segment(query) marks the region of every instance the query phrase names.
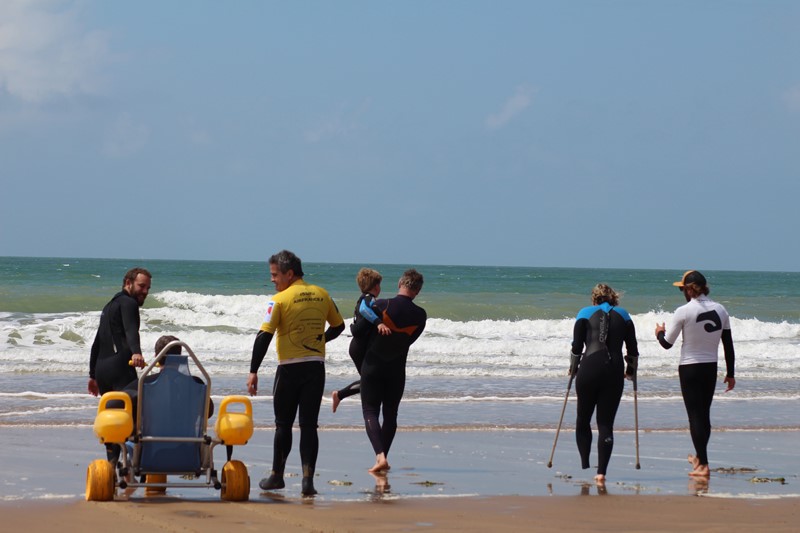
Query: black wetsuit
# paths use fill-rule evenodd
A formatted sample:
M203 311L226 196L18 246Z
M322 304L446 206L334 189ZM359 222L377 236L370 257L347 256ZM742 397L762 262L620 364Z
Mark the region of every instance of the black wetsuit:
M624 362L621 345L625 343L627 355L637 357L638 351L634 325L628 313L622 308L604 304L583 308L577 316L573 335L572 354L581 354L585 345L585 354L581 359L576 381L577 403L576 438L583 469L590 467L589 457L592 442L591 419L596 406L597 408L596 420L598 429L598 474L605 475L613 448L613 425L624 387Z
M353 321L350 326L352 337L349 347L349 354L360 375L362 365L368 345L370 334L377 328L377 324L381 323L381 315L379 310L375 309L375 299L372 294L363 293L355 304ZM361 389L361 380L356 380L337 392L340 400L359 393Z
M136 369L128 364L133 354L142 352L140 345L139 328L140 324L139 305L136 299L123 290L116 294L103 309L97 333L91 349L90 362L90 377L97 381L100 394L122 390L132 381L137 379Z
M363 414L367 433L376 455L382 453L388 455L397 427L397 416L400 402L404 392L406 360L410 346L423 332L427 318L425 310L413 303L412 298L402 295L398 295L390 300L378 300L375 306L383 312L383 323L393 331L391 335L380 335L376 329L370 334L367 351L361 368L361 393ZM382 407L383 423L378 422Z

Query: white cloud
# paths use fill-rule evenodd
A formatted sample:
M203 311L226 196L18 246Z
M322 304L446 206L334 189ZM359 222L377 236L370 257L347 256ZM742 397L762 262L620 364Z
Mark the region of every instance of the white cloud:
M107 44L108 36L105 32L83 29L75 2L63 0L1 0L0 5L0 90L26 102L41 103L56 97L98 93L101 86L100 70L111 60Z
M783 98L788 108L792 111L796 112L800 112L800 85L791 88L783 94Z
M134 154L141 150L146 144L149 138L149 129L146 125L136 122L129 113L122 113L113 124L107 133L103 146L104 152L107 156L116 158L129 156Z
M495 130L504 126L515 117L517 116L530 106L535 91L530 87L523 85L516 88L515 93L506 100L499 112L490 114L486 119L486 127L491 130Z

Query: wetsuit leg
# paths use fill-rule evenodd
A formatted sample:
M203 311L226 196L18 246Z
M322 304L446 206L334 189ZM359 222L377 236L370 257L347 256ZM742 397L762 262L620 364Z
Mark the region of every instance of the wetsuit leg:
M300 450L301 460L305 477L313 476L319 449L318 431L318 420L322 396L324 392L325 378L325 371L324 364L320 362L307 362L289 366L296 366L303 367L303 381L299 401Z
M679 366L679 375L682 394L689 421L690 433L700 465L708 465L707 447L711 432L710 411L717 379L717 363L697 363L699 364L683 365Z
M398 426L397 422L399 407L404 391L405 383L405 364L402 360L399 364L392 365L394 368L389 371L389 378L386 382L386 389L382 409L383 420L381 428L381 439L385 455L388 456Z
M359 374L361 374L361 370L364 359L367 346L367 338L354 337L351 341L349 348L349 354ZM361 393L361 381L358 380L339 390L338 393L339 400Z
M597 378L594 359L586 356L580 367L576 379L577 408L576 429L576 441L581 459L582 469L590 468L590 455L592 440L591 420L598 400L599 388L599 382Z
M135 368L129 365L127 360L123 360L121 357L109 356L98 359L96 369L96 380L98 384L99 391L101 395L111 391L123 391L127 385L138 378Z
M365 423L366 432L375 453L377 455L384 452L379 415L384 398L385 385L381 366L370 361L366 361L362 368L362 386L361 391L362 411Z
M361 374L361 370L365 356L368 343L368 338L353 337L349 346L349 354L359 374Z
M620 362L615 360L607 365L600 392L598 398L596 419L598 431L598 441L597 445L598 455L598 466L597 473L605 476L613 449L613 427L616 415L620 402L624 386L623 367L620 355Z
M359 380L354 382L339 390L337 393L340 400L360 393L361 391L361 380Z
M293 368L301 364L277 365L273 390L273 404L276 428L273 446L273 464L272 471L278 475L283 476L286 460L291 450L292 442L292 429L300 400L300 387L297 382L297 369Z
M110 356L98 359L96 367L96 380L101 395L112 391L122 391L133 381L137 380L137 374L135 368L128 365L128 362L120 357ZM107 459L112 463L116 463L119 459L121 448L118 444L106 444Z

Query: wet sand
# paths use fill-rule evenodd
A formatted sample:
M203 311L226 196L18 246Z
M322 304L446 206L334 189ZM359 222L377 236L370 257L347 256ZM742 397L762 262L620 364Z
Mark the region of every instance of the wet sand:
M635 469L634 433L618 432L606 487L593 484L594 470L580 470L573 432L561 432L552 468L546 467L555 434L550 431L400 431L389 459L393 468L386 477L375 477L365 471L375 460L363 431L322 430L316 484L319 494L314 498L300 497L298 433L287 466L287 488L263 494L257 485L270 463L272 431L258 430L249 444L236 449L233 456L247 464L251 479L250 502L222 502L214 489L170 489L165 497L146 497L140 489L129 498L106 503L82 502L87 464L105 454L88 427L3 427L0 431L0 455L5 466L0 496L3 523L9 530L93 527L110 528L120 532L152 527L168 531L250 530L280 528L284 531L484 531L495 529L504 531L599 530L673 531L684 528L701 531L796 531L800 510L800 465L794 447L800 435L794 431L742 431L713 433L710 451L712 475L707 483L689 479L686 453L692 450L689 436L683 432L648 432L640 434L640 470ZM224 450L216 450L217 468L224 462Z

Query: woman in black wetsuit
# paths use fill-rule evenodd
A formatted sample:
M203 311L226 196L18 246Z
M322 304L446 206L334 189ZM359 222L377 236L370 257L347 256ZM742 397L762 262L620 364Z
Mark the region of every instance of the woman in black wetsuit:
M598 484L603 484L613 448L613 425L623 390L625 376L633 378L638 363L638 351L634 325L628 312L618 305L619 295L607 284L598 284L592 291L592 306L584 308L578 313L574 327L571 356L570 375L577 373L576 381L577 403L576 440L584 470L590 467L589 457L592 442L591 419L596 406L597 410L596 420L598 429L598 464L595 479ZM623 360L622 351L623 342L626 347L627 356ZM625 361L629 366L624 369Z

